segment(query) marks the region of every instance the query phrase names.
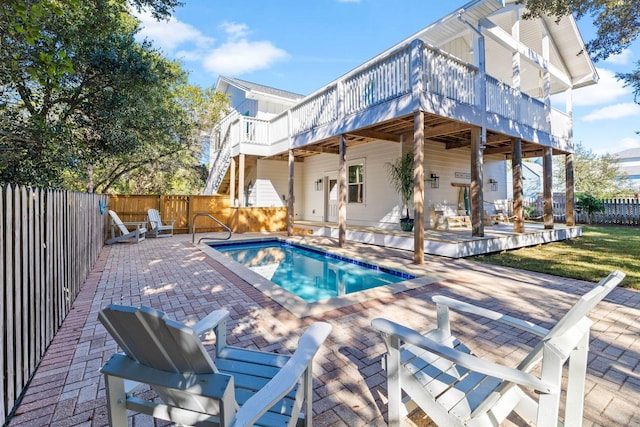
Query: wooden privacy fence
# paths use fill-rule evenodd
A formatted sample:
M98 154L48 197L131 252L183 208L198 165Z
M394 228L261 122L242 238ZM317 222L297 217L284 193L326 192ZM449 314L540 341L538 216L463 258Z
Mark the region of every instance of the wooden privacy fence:
M0 258L2 279L0 293L0 368L3 374L0 386L0 424L4 424L66 316L82 285L92 268L104 243L106 221L99 208L99 200L106 204L108 196L7 186L0 189Z
M624 225L635 226L640 225L640 199L634 198L621 198L602 201L605 208L603 212L594 213L591 223L605 225ZM544 209L543 201L538 199L524 201L525 209L529 210L530 219L535 220L542 220ZM554 221L564 222L566 213L566 205L563 198L554 197L553 206L553 211ZM577 223L588 223L588 218L587 213L578 209L578 205L576 202L576 209L575 218Z
M133 221L145 221L148 209L157 209L160 213L162 220L177 220L174 224L174 233L190 233L192 229L194 216L198 214L210 214L229 227L235 233L267 231L286 231L287 208L283 207L249 207L243 208L231 207L229 203L229 197L224 195L188 195L181 196L159 195L110 195L108 208L115 211L124 222ZM197 233L222 231L221 227L208 217L202 216L196 219L196 229Z

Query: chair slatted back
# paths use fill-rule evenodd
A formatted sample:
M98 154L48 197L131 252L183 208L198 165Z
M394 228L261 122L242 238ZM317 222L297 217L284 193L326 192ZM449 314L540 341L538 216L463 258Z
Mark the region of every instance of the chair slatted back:
M575 325L583 318L619 284L621 283L625 276L623 272L616 270L611 273L605 278L598 282L595 287L581 297L574 305L556 324L520 364L517 368L527 371L539 360L545 343L554 338L562 335Z
M117 214L117 213L112 210L109 210L109 215L111 216L113 224L115 224L123 235L125 235L129 233L129 231Z
M180 373L188 372L202 374L217 373L216 367L193 329L167 318L162 312L146 307L136 308L111 304L99 313L99 319L127 356L141 364L165 371Z
M148 220L151 224L151 228L154 229L162 225L161 218L158 210L154 209L149 209L148 212Z

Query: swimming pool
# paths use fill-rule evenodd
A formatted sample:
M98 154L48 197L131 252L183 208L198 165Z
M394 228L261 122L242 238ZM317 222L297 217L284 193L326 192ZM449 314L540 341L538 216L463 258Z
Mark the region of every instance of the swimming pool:
M214 249L224 254L286 290L308 302L316 302L408 280L415 279L413 275L336 255L317 249L299 245L275 239L267 240L208 244Z

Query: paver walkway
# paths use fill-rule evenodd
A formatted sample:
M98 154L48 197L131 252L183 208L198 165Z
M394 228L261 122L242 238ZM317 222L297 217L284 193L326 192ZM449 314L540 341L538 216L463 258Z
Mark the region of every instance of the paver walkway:
M266 350L287 352L294 349L302 330L315 319L298 319L194 247L186 235L160 239L149 239L138 244L120 244L105 248L57 336L47 352L10 426L102 426L107 424L104 381L98 370L117 348L96 319L98 311L111 302L132 305L146 305L162 310L175 319L192 324L214 309L225 308L231 312L229 344ZM385 317L424 331L435 323L435 315L431 295L442 294L474 301L482 306L512 314L529 316L531 320L548 327L592 285L518 270L481 265L469 261L427 257L423 270L438 280L432 285L326 313L320 317L333 325L333 332L317 356L314 368L314 422L316 426L386 426L386 384L380 361L384 346L378 334L371 329L370 322L374 317ZM593 325L585 404L585 426L640 425L637 403L640 399L640 292L617 288L592 313ZM482 325L454 316L458 335L469 341L477 354L502 363L515 364L527 352L526 343L507 328L490 323ZM398 256L401 262L409 264L413 254L369 246L349 245L348 250L385 259ZM131 418L132 426L154 425L148 417L138 415ZM325 239L304 237L309 240L335 248L335 242Z

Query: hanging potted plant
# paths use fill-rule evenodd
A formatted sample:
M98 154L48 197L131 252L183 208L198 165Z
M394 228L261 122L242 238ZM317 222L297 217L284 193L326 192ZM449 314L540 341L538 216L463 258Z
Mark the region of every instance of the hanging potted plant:
M402 231L412 231L414 224L414 219L410 218L409 207L414 195L413 159L413 153L409 152L398 158L392 163L386 163L386 166L389 178L394 187L401 197L406 211L406 216L400 219L400 223Z

